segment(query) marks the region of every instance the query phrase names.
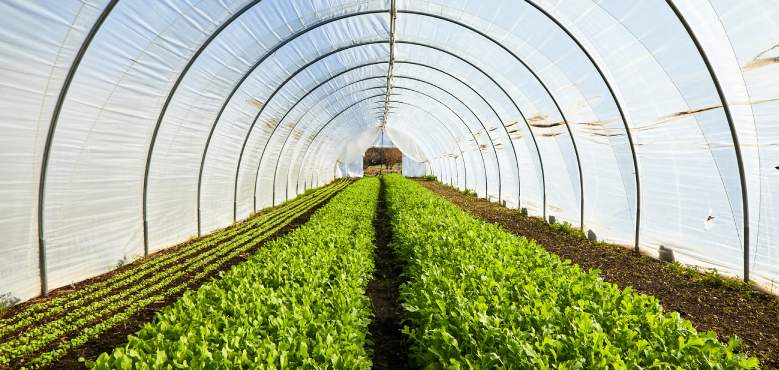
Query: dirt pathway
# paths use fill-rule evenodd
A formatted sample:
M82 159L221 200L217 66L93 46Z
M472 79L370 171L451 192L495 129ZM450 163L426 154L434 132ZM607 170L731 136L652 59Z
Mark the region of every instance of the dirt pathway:
M388 245L391 239L391 230L386 209L385 184L382 177L376 216L374 223L376 231L375 250L375 270L373 280L369 282L367 293L372 300L375 313L374 319L369 328L374 345L372 362L374 369L412 369L408 362L408 347L405 336L401 331L402 327L401 321L402 311L399 301L399 287L401 283L402 262Z

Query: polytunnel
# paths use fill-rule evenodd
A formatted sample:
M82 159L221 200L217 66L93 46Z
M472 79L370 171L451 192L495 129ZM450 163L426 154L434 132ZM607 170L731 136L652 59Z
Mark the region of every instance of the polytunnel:
M565 222L604 241L655 257L660 246L672 249L678 262L708 268L776 292L779 275L779 4L771 1L682 0L622 1L568 0L480 1L452 0L202 0L88 0L42 1L2 0L0 42L0 174L0 278L0 294L7 301L26 300L110 271L122 264L242 221L263 208L277 205L338 178L362 176L362 153L384 134L402 151L410 173L431 175L452 186L537 217Z

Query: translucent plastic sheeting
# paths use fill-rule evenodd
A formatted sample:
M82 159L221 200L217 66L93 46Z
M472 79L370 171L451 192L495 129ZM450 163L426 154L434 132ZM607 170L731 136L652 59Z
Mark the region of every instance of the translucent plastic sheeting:
M435 125L437 118L428 111L421 109L416 105L412 105L402 100L395 101L391 101L392 105L389 110L395 112L395 106L402 105L407 105L418 110L417 114L424 113L422 118L417 117L411 117L399 116L398 113L393 113L393 120L392 125L402 122L412 122L417 123L412 128L408 128L404 131L423 129L419 134L427 133L430 137L430 144L427 149L421 148L424 156L428 157L433 153L444 153L441 155L450 155L455 154L457 150L451 147L445 149L441 149L447 145L447 134L451 140L455 137L447 126L440 121ZM396 144L403 150L402 140L397 141L391 136ZM402 99L403 95L402 93L393 94L393 98ZM330 135L328 136L343 139L345 135ZM342 142L348 143L353 140L348 138ZM322 163L328 163L329 159L325 159ZM395 126L388 124L387 129ZM322 140L327 140L324 135ZM431 118L435 122L430 122ZM376 108L384 108L382 107L373 107ZM402 111L407 114L407 111ZM314 164L315 169L317 164Z
M487 177L484 177L487 162L495 152L491 151L492 145L486 135L479 135L486 131L482 121L469 105L461 99L462 94L456 90L457 86L449 84L458 81L427 66L415 65L399 62L394 75L393 91L407 96L413 101L420 101L423 106L436 111L435 116L441 117L432 122L442 125L441 120L451 127L450 136L455 142L460 153L448 153L454 158L463 162L463 174L460 186L479 191L486 196L488 188ZM411 76L425 75L425 71L437 84ZM480 142L479 137L488 140ZM448 79L449 83L441 82Z
M308 86L306 82L344 65L352 65L354 60L376 59L379 55L387 56L386 43L378 43L386 40L386 17L371 15L363 17L354 17L322 26L317 32L303 35L281 49L265 61L267 67L256 69L252 79L245 81L242 87L251 93L256 102L253 108L234 96L221 118L223 125L217 124L212 145L204 167L203 190L201 206L203 231L210 230L234 222L232 208L237 207L236 217L246 217L253 209L254 182L259 154L280 117L275 116ZM350 47L354 39L362 39L376 44L363 47ZM237 191L230 192L223 189L235 186L237 164Z
M292 168L298 169L294 160L301 150L308 149L300 146L305 134L314 132L325 125L329 119L336 119L341 116L351 117L363 111L351 106L360 100L372 97L377 101L383 99L385 94L384 88L374 90L374 84L365 78L377 75L386 75L386 64L381 63L357 68L346 66L339 66L337 70L319 76L307 86L306 90L311 93L302 93L296 97L301 101L291 109L286 108L289 112L279 124L264 153L258 167L260 176L257 180L256 195L260 204L271 204L274 186L280 186L281 194L286 194L283 187L291 173ZM356 64L375 63L379 60L386 60L388 50L381 49L367 61ZM293 184L296 191L288 192L293 195L300 187L295 178Z
M488 177L491 181L487 197L496 200L504 196L516 198L518 193L516 168L516 164L512 146L509 142L507 131L503 125L502 120L508 118L506 114L501 114L502 106L495 105L500 96L496 86L492 84L488 77L466 62L477 63L478 58L467 58L467 62L447 54L446 51L458 50L448 45L438 50L424 46L407 44L402 20L398 24L398 42L397 58L402 61L411 60L431 65L452 75L440 83L448 85L454 84L467 85L448 89L458 91L474 89L473 94L477 96L469 99L467 103L483 104L482 133L490 143L487 148L496 159L488 169ZM425 45L439 45L433 41L427 41ZM400 63L399 68L405 67L405 63ZM442 73L437 71L430 71L426 73ZM475 92L482 93L480 98Z
M714 71L723 81L724 96L739 97L740 81L737 65L733 63L732 39L726 39L718 28L727 28L707 1L687 2L680 5L681 18L666 2L579 1L562 3L543 2L539 4L510 2L494 3L487 7L472 3L406 2L400 9L410 6L464 21L506 43L511 50L532 49L528 57L538 56L561 62L552 64L575 81L575 85L563 87L584 89L588 84L574 79L592 74L580 69L582 57L565 53L566 45L571 46L572 36L578 40L601 68L614 93L604 89L596 95L581 94L597 106L609 100L620 104L626 115L624 122L634 135L642 184L643 221L641 246L652 248L664 244L678 251L683 261L716 267L721 271L737 274L742 273L743 210L738 165L729 124L709 70L692 37L697 34ZM631 158L614 143L612 151L622 178L627 180L631 166L623 158ZM732 120L748 144L751 123L736 114ZM629 205L635 187L623 179ZM754 149L743 150L745 167L752 160ZM753 51L772 50L773 43L767 40ZM585 210L590 199L586 192L589 187L585 176ZM685 29L682 19L688 21L694 35ZM561 103L563 110L582 107L579 103L569 107ZM627 230L627 225L614 224L611 228ZM615 184L616 177L610 175L603 180ZM613 232L599 233L602 237L611 238ZM754 175L745 190L753 189ZM551 85L555 76L542 79ZM756 11L767 6L762 4L751 8ZM552 69L547 62L540 66L546 70ZM676 217L668 217L670 208ZM625 55L631 55L630 62L626 62ZM547 12L555 18L551 19L542 12Z
M0 297L26 299L39 293L45 271L50 289L93 276L128 260L218 228L336 177L359 176L361 155L383 129L404 154L443 181L540 216L551 216L595 232L599 238L652 252L661 244L673 249L681 261L745 277L770 287L779 279L779 169L779 89L777 63L779 32L779 3L756 0L739 1L499 0L490 1L398 0L394 44L390 46L390 0L319 0L299 3L279 0L193 1L109 0L38 2L11 0L0 3L6 20L0 38L0 88L4 96L0 127L0 231L6 236L0 247Z
M363 160L362 156L353 159L351 162L341 163L343 162L337 162L336 178L353 177L363 177Z
M314 99L323 106L331 106L327 103L331 101L343 102L354 94L359 93L356 98L365 98L366 95L378 95L375 93L383 93L384 85L383 79L386 78L382 75L374 75L373 78L364 76L361 72L358 79L357 76L354 81L343 84L332 97L328 96L323 99ZM436 109L445 108L441 102L421 91L401 86L396 86L394 95L415 95L416 98L426 99L430 99ZM277 167L283 172L284 164L291 162L282 158L283 159L278 161L272 160L268 162L271 164L278 163ZM326 112L325 117L330 117L338 113ZM288 147L292 147L297 144L290 140ZM324 91L329 94L331 90L325 89ZM339 79L346 78L342 75L339 75ZM301 131L306 128L300 126ZM260 173L267 173L261 169ZM382 109L384 107L373 107ZM311 95L305 97L308 99ZM342 140L339 136L337 139ZM364 149L359 150L364 152ZM338 106L339 109L343 107Z
M707 68L691 37L669 6L654 6L650 3L623 3L611 1L598 4L580 3L581 8L547 6L563 22L576 19L577 23L570 26L609 72L610 81L619 92L622 105L630 119L629 124L637 145L641 174L642 196L642 247L653 248L662 245L672 248L682 262L700 264L734 274L743 273L742 240L743 212L738 168L727 118ZM625 63L624 54L634 55L632 63ZM581 11L588 12L587 21L581 21ZM620 53L613 48L619 44Z
M308 138L309 145L306 145L300 156L300 165L296 171L293 167L290 171L290 179L295 179L296 183L310 184L315 187L333 180L332 175L328 169L338 156L349 143L366 131L371 130L375 131L378 125L378 118L368 116L357 119L348 120L342 115L321 125L319 130ZM353 106L364 109L383 101L383 97L377 96L360 102ZM335 138L341 139L336 142Z
M464 155L462 148L458 143L463 141L461 133L454 132L446 122L453 122L455 118L445 121L440 120L447 115L433 113L432 109L427 109L407 101L417 101L421 103L425 100L410 93L409 99L400 99L393 103L393 107L397 107L399 113L394 114L387 127L398 132L406 132L415 137L422 135L429 135L431 143L436 136L441 138L435 141L439 146L433 150L425 157L440 159L447 163L447 182L458 187L464 187L467 171L463 161ZM435 104L423 104L424 107L436 107ZM399 91L394 87L392 91Z
M279 80L287 62L299 63L300 52L318 44L322 51L328 46L327 38L355 25L354 18L341 18L359 10L372 10L382 5L379 1L360 4L352 2L311 2L290 7L279 1L262 1L238 16L205 49L182 80L161 123L155 146L155 153L152 157L149 191L149 203L150 244L160 248L198 232L198 201L202 203L204 217L201 233L232 222L233 193L217 187L233 185L235 177L236 147L240 147L250 124ZM244 206L242 216L248 211Z
M319 88L326 97L318 98L312 92L305 97L298 106L304 106L303 102L309 100L314 101L324 107L329 107L334 106L340 109L344 107L340 105L332 105L334 101L341 103L346 101L354 95L357 98L362 98L379 93L383 93L385 86L385 79L386 71L380 74L368 75L368 77L364 77L367 73L364 67L357 68L353 67L345 69L345 71L356 72L360 72L358 76L354 77L352 81L346 82L348 79L345 74L337 74L337 80L345 80L340 88L332 90L327 86L333 81L324 80L325 85L316 85L313 91L320 92ZM445 108L442 102L435 100L435 98L422 91L402 86L395 86L393 95L415 95L416 98L426 99L430 99L436 109ZM272 157L268 156L268 165L276 167L275 176L277 179L280 173L285 173L284 163L294 163L290 166L295 168L294 161L284 159L276 161ZM306 125L301 123L308 120L298 119L293 121L293 126L304 132ZM267 181L272 181L272 177L267 179L262 179L261 184L258 189L265 187L262 182ZM325 117L331 117L338 114L333 112L326 112ZM261 168L259 173L269 173ZM291 141L289 147L294 147L295 143ZM312 109L308 108L305 111L307 115ZM295 117L291 114L286 117ZM375 66L370 66L370 68L378 68ZM282 132L281 128L276 132ZM271 153L270 149L265 153ZM384 107L374 107L382 109ZM435 114L431 117L435 118ZM316 122L316 120L309 121ZM292 182L288 184L291 186ZM339 137L340 140L344 139Z
M314 89L287 115L288 119L280 123L276 131L276 136L270 141L260 164L256 195L269 203L271 194L268 190L274 189L274 184L288 184L288 189L284 191L283 185L279 185L283 193L289 195L299 193L302 189L296 178L292 181L290 169L295 165L291 162L294 155L301 149L298 145L309 127L306 123L313 123L315 119L326 119L320 114L326 112L333 118L342 115L351 116L352 112L349 107L354 101L348 104L347 98L369 99L371 97L378 99L384 96L384 89L378 90L373 87L370 81L364 78L380 73L386 75L386 65L370 65L334 75L335 78L329 77L318 84L319 88ZM356 158L357 154L361 158L364 150L354 149L350 153ZM339 156L339 160L346 162L355 159ZM353 143L357 149L369 144L361 143ZM338 107L338 111L332 110Z
M304 162L299 161L310 154L317 154L316 158L321 158L324 154L319 152L310 144L312 140L330 135L326 128L336 122L347 122L355 124L364 124L365 118L369 114L364 108L369 104L383 101L386 92L366 88L367 81L361 81L317 100L316 108L307 110L302 119L295 120L297 128L301 134L291 139L283 152L270 152L259 169L263 175L258 181L257 190L258 197L264 195L265 200L277 202L284 199L290 194L296 194L302 183L298 175L301 171L300 167ZM329 161L326 165L332 167L335 160L350 161L341 155L346 145L361 148L363 153L370 143L343 140L339 145L328 148ZM378 131L368 138L374 140ZM269 196L273 194L279 194L273 199ZM309 144L302 145L304 141ZM278 137L277 142L282 139Z
M107 1L64 2L0 2L0 13L4 16L3 30L0 34L0 97L0 162L0 232L4 236L0 245L0 303L11 302L40 294L40 284L37 228L38 178L48 129L58 95L69 68L90 28L99 16Z
M408 177L420 177L424 176L428 174L428 168L427 163L423 162L419 162L404 154L402 156L402 175Z
M734 2L711 1L711 8L703 8L694 23L694 27L716 27L712 34L718 36L704 39L708 44L723 45L715 63L731 62L727 70L730 76L721 82L727 87L728 99L738 121L739 136L749 152L745 157L750 193L750 216L752 231L751 264L752 278L779 291L779 210L779 124L779 85L775 82L779 73L779 37L779 8L773 3L756 0ZM719 61L721 55L725 60ZM718 18L720 22L712 22Z
M456 112L458 117L452 117L451 125L461 127L469 143L464 145L470 146L468 152L476 150L480 151L479 158L484 157L481 171L488 173L485 177L487 181L486 188L479 187L478 191L484 196L488 193L497 197L499 192L498 171L501 165L506 166L505 159L501 155L501 145L493 142L495 127L498 118L493 112L489 103L479 94L474 81L469 80L469 72L455 75L445 70L454 67L441 63L434 58L413 63L421 63L425 65L405 63L409 60L404 54L404 47L398 46L398 60L396 67L397 83L402 86L406 86L423 91L445 102L447 106ZM414 76L426 76L425 81L432 82L436 87L407 78Z

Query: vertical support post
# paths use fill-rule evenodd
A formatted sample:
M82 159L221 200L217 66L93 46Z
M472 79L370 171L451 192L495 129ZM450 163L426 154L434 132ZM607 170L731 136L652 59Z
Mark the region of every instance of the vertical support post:
M145 233L144 234L144 256L148 256L149 254L149 249L148 232L147 232ZM143 220L144 230L148 230L148 223L146 219Z
M198 237L202 236L201 225L201 219L199 216L197 219L197 233ZM201 213L201 209L199 205L199 203L197 209L197 214L200 215Z
M47 265L46 244L44 239L39 238L39 261L40 271L41 287L42 295L46 296L48 292L48 288L47 271L46 267Z

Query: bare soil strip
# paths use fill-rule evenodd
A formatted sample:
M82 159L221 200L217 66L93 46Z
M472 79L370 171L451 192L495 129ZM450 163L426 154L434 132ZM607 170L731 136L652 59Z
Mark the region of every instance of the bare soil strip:
M523 216L516 210L509 209L483 199L463 194L454 189L432 181L419 181L420 184L446 198L476 217L501 226L511 232L535 240L548 251L581 266L586 269L599 269L604 280L614 283L623 288L630 286L638 292L657 297L666 310L679 312L682 317L691 321L698 330L715 330L723 342L735 335L743 339L745 351L758 357L763 368L779 368L779 299L727 280L675 267L649 257L637 255L625 247L589 241L564 232L554 230L540 218Z
M405 336L401 331L402 327L401 317L402 311L399 300L399 288L401 284L402 262L395 254L392 248L388 245L392 237L386 208L385 189L385 184L382 177L374 225L376 230L375 251L375 270L373 279L369 283L367 292L373 303L375 317L369 328L372 340L374 344L372 361L374 369L408 369L413 368L409 365L408 346Z

